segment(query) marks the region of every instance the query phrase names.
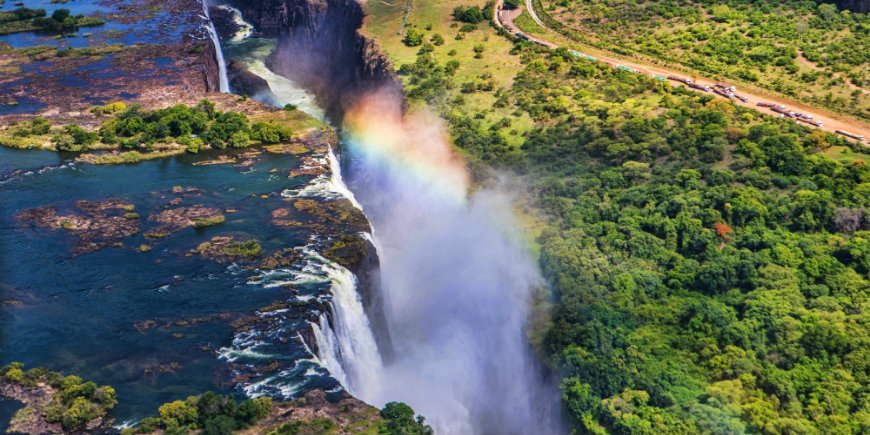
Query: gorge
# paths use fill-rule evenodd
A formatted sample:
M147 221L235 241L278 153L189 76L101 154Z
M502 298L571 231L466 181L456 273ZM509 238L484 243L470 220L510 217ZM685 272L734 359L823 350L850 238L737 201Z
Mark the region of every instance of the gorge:
M358 31L365 17L361 5L351 0L238 2L232 2L259 35L278 38L278 46L267 62L271 69L314 91L332 123L341 126L343 161L350 186L373 225L372 239L380 258L380 286L360 285L367 312L384 313L385 322L376 315L371 323L378 346L374 350L366 333L352 330L367 325L338 290L333 305L332 333L328 322L322 319L315 331L322 362L356 396L379 407L389 400L402 400L416 407L440 433L559 433L558 393L547 384L523 335L533 292L543 285L535 264L515 234L508 183L488 182L481 186L473 184L463 161L453 153L440 119L427 113L406 114L402 106L402 92L389 63L373 42Z

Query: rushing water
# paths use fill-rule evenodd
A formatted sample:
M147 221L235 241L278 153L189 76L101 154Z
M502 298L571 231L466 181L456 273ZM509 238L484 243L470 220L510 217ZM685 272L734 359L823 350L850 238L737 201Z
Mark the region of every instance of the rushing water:
M388 327L396 356L385 363L377 355L369 322L348 278L333 277L333 319L322 316L314 329L322 365L349 390L361 399L379 406L390 400L405 400L428 418L440 433L559 433L557 392L544 383L523 334L533 291L542 284L534 261L516 235L510 196L505 189L480 189L470 195L471 186L464 163L453 154L440 120L433 116L404 118L395 93L379 93L365 96L347 114L342 126L346 163L354 193L344 194L360 201L377 234L368 236L378 248ZM269 70L263 62L272 46L258 41L258 48L245 53L240 44L230 49L246 59L250 69L268 81L273 92L259 98L280 105L280 95L295 95L299 86ZM344 186L336 165L333 186L325 190L336 192Z

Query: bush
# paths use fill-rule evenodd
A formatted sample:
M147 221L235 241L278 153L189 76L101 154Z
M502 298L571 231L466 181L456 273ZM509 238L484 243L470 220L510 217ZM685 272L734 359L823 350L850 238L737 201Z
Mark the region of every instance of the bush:
M409 28L402 42L406 45L410 47L422 45L425 36L423 32L413 28Z
M162 405L159 409L159 415L164 426L168 429L179 429L187 427L195 428L199 419L197 408L197 397L189 397L184 401L179 400Z
M434 433L431 427L425 424L425 419L421 416L415 416L415 412L409 405L399 402L391 402L386 404L380 412L381 417L386 421L381 429L381 433L392 435L429 435Z
M454 20L460 21L466 23L473 24L477 24L485 20L485 12L479 8L471 6L467 8L463 8L462 6L457 6L453 11Z
M292 131L287 127L271 124L267 124L259 121L252 126L251 139L267 144L275 144L288 141L292 136Z
M181 432L201 428L205 434L229 434L235 431L246 428L268 415L272 409L272 400L266 396L247 400L239 404L231 395L221 396L210 391L198 397L190 397L183 401L177 401L165 404L159 408L160 418L144 418L141 423L134 428L125 431L126 434L139 433L150 433L161 428L168 432Z
M186 149L187 152L195 154L199 152L205 145L200 138L193 138L188 141L187 140Z

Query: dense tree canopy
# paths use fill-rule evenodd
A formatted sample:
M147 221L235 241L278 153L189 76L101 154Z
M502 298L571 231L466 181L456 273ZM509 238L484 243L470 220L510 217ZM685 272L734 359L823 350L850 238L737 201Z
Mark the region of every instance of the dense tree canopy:
M648 433L865 433L870 430L870 299L870 170L865 149L842 138L735 106L729 102L572 57L563 50L549 52L521 41L514 50L525 64L509 89L481 90L477 84L456 86L449 69L422 51L415 64L402 66L410 99L434 103L449 121L455 144L475 163L511 169L532 184L549 223L539 239L542 269L553 290L554 313L541 347L553 369L562 374L562 402L575 432ZM465 89L496 94L496 106L479 113L462 108ZM511 125L527 115L535 124L519 146L510 143Z

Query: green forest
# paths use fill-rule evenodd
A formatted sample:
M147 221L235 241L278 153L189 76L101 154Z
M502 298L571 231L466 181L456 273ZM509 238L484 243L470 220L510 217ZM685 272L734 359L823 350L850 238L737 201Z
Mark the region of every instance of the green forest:
M546 215L546 228L539 238L541 266L552 291L553 314L539 345L546 361L561 377L562 405L575 433L867 433L870 429L870 280L870 175L865 148L844 139L637 75L571 57L565 50L550 51L519 41L513 51L524 63L510 88L492 89L483 75L477 82L458 83L453 79L461 65L439 65L432 54L434 47L423 47L414 64L402 65L408 100L432 103L449 122L454 142L476 168L501 167L519 175L534 189L537 205ZM497 98L495 106L478 110L465 104L465 94L491 91ZM528 115L536 124L516 146L514 123Z
M870 68L870 15L839 10L832 4L810 1L761 1L739 0L718 1L658 0L539 0L538 12L550 27L577 41L612 51L682 67L721 79L730 79L757 86L836 111L870 120L870 101L866 94Z

